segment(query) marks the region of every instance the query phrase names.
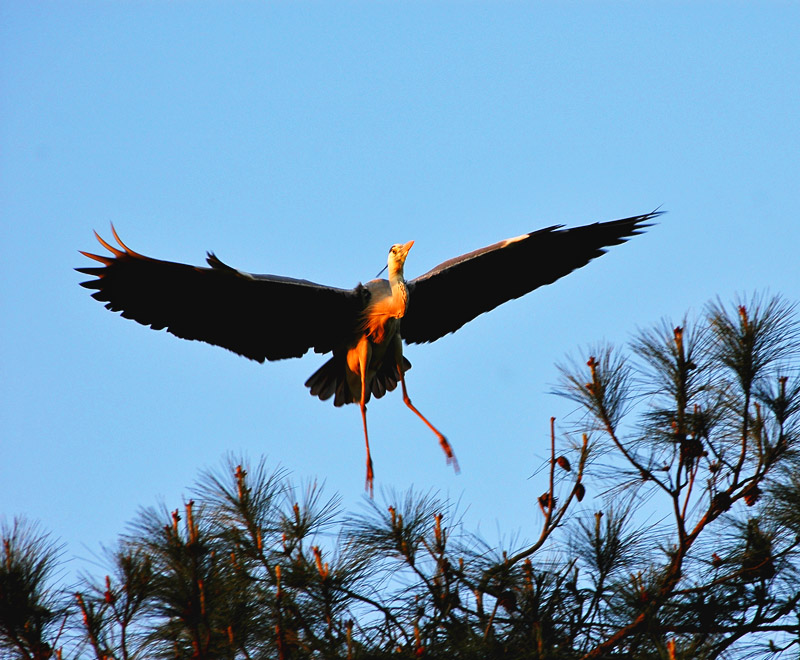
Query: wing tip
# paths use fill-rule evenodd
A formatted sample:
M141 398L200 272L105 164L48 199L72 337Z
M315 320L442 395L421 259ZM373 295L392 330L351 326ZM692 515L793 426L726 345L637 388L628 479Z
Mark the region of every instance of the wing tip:
M124 255L124 251L122 251L112 245L104 239L102 237L96 230L93 230L94 235L99 243L116 257L118 258ZM113 231L113 224L112 229Z
M121 239L112 221L111 226L111 230L114 238L118 244L124 251L128 256L139 258L147 258L141 254L136 252L127 246Z
M666 211L662 211L660 206L649 213L629 218L632 222L633 227L637 234L641 233L645 229L656 225L659 223L653 221L666 213Z
M113 258L105 256L99 255L94 254L86 251L79 250L79 253L90 259L97 261L107 266L113 263ZM81 269L76 268L77 271Z
M111 223L111 231L113 236L119 247L113 245L107 241L95 230L93 230L94 235L98 242L113 255L113 257L98 255L85 251L79 249L79 253L89 258L100 262L107 266L113 263L115 259L126 257L130 257L142 259L148 259L145 256L129 248L121 239L113 223Z
M619 227L624 230L616 236L616 240L606 244L607 247L624 243L630 238L645 233L645 230L658 224L652 221L667 212L662 210L658 207L651 212L644 214L616 220L595 223L595 226L602 227Z

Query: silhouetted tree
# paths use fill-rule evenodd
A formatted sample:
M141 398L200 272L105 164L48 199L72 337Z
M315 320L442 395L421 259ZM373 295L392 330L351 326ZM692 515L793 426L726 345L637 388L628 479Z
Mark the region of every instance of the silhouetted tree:
M45 660L53 656L54 650L60 643L69 612L63 592L54 586L57 576L55 572L59 563L60 547L34 525L18 518L10 525L1 525L2 547L0 571L0 654L31 660Z
M102 659L167 658L564 658L686 659L796 657L800 648L800 468L797 451L800 426L800 336L792 307L778 298L755 298L728 308L714 301L698 321L665 322L639 333L627 351L601 346L563 366L558 392L574 401L583 413L578 422L560 432L551 419L545 490L532 506L540 528L534 542L521 548L495 549L464 530L452 505L430 494L391 494L359 514L342 514L337 498L326 499L316 484L294 487L283 472L230 459L221 471L204 473L180 510L145 508L109 556L110 574L99 581L89 576L70 598L54 586L55 551L51 542L22 524L3 530L4 553L0 584L0 652L3 658L77 657Z

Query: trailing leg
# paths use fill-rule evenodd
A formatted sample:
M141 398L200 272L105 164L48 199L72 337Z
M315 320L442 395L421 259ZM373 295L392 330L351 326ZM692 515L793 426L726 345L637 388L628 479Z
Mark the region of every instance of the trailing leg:
M413 405L407 392L404 370L403 369L402 346L398 335L396 351L397 362L404 403L421 419L438 438L439 443L446 455L448 464L452 464L457 473L460 471L457 460L449 443L443 434Z

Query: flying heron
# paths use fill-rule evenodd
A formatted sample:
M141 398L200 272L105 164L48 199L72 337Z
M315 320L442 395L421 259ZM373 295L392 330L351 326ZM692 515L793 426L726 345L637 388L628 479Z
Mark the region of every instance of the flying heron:
M415 279L404 281L404 263L414 242L392 245L388 257L388 280L376 279L346 290L288 277L250 274L225 265L210 251L207 256L208 268L153 259L128 249L111 226L118 248L94 233L111 256L81 253L103 265L76 269L97 278L83 283L110 310L157 330L164 329L178 337L217 345L259 362L303 356L309 349L333 355L305 383L311 394L338 406L359 402L366 441L367 489L372 493L373 475L365 408L372 394L378 399L401 383L403 402L434 432L449 462L458 468L453 450L444 435L410 402L404 377L411 365L402 353L402 343L431 343L503 303L556 280L605 253L606 249L640 233L659 212L568 229L555 225L490 245L447 261Z

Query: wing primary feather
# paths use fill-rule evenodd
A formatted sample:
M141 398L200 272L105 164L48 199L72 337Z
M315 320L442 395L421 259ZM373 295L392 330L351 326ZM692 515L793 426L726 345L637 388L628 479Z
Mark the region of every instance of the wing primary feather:
M124 256L125 252L118 249L107 242L95 231L94 234L96 238L100 243L104 247L107 249L118 258Z
M84 251L79 251L79 253L89 258L102 263L107 266L113 263L114 259L109 257L98 255ZM77 268L76 270L89 274L95 274L93 273L88 273L88 271L84 269ZM96 269L99 270L104 270L102 269Z
M146 258L144 255L138 253L129 248L121 239L118 234L115 228L113 223L111 223L111 230L114 237L118 244L127 252L129 256L139 258L141 259Z
M201 341L220 346L259 362L303 356L309 349L324 354L351 341L365 304L362 288L342 289L321 285L308 281L270 275L252 275L223 264L213 253L209 253L209 267L201 267L150 258L129 248L112 225L113 236L119 247L114 246L95 232L98 242L109 251L109 255L80 252L86 257L100 263L103 267L82 267L75 269L94 278L80 285L95 291L91 295L110 309L153 329L163 329L180 338Z
M503 303L555 281L605 253L608 247L626 242L630 237L642 233L661 212L657 209L649 214L572 228L555 225L527 234L502 241L449 260L407 283L409 290L409 308L402 322L401 334L408 343L430 342L458 329L471 320Z

